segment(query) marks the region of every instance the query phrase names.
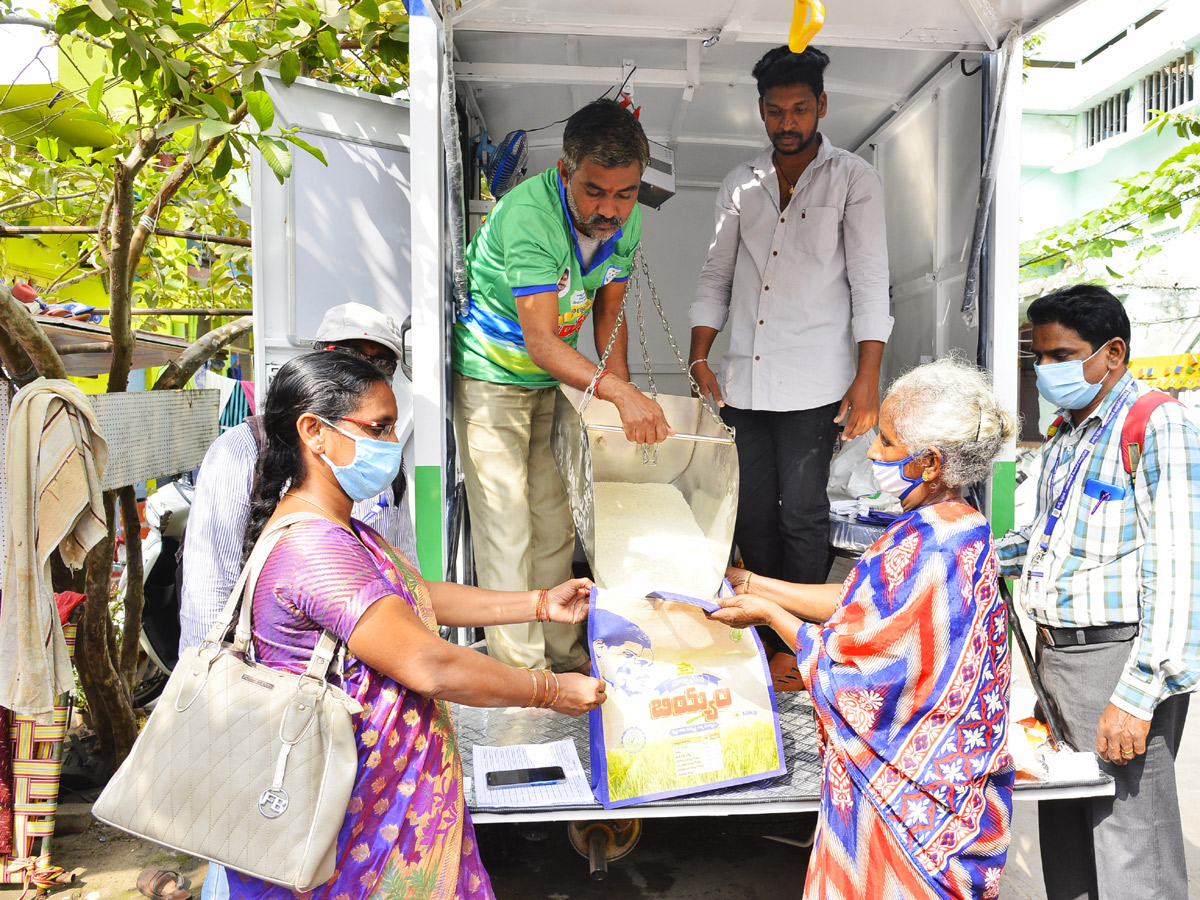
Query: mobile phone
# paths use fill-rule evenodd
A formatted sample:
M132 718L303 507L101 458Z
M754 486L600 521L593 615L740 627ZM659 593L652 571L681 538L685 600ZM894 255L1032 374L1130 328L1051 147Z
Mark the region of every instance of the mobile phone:
M565 773L561 766L538 767L491 771L486 774L486 781L489 788L500 788L548 784L565 780Z

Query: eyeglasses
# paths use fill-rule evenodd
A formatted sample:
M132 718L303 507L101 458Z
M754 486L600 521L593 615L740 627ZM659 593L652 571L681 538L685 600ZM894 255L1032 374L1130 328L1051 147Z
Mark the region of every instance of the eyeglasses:
M394 375L398 365L397 361L392 355L380 355L372 356L353 347L337 344L330 344L319 349L331 350L369 362L389 378Z
M339 420L353 423L359 426L371 436L375 439L382 440L394 435L396 423L383 423L343 416Z

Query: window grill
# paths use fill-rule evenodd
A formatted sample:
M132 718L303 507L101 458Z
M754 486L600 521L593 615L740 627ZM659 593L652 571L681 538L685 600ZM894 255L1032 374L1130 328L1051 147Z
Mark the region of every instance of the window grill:
M1141 83L1144 122L1149 122L1153 117L1152 110L1169 111L1185 105L1195 99L1195 70L1194 51L1189 52L1142 78Z
M1126 133L1128 129L1128 111L1130 91L1127 89L1109 97L1084 113L1085 132L1085 145L1089 147L1107 139Z

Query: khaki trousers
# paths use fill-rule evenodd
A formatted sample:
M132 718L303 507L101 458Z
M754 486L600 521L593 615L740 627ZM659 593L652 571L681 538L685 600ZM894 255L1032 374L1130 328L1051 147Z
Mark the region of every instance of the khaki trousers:
M566 496L550 447L556 389L529 389L475 380L454 372L454 421L470 512L475 564L479 587L501 591L522 591L554 586L570 578L575 534ZM589 658L582 642L585 627L545 623L485 627L489 655L505 664L567 671L581 665Z

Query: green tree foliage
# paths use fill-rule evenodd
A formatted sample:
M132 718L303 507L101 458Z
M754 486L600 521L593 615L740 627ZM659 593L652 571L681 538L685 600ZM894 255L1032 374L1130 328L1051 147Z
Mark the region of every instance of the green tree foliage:
M274 68L288 85L301 75L392 96L406 84L408 21L402 3L365 0L342 6L335 0L286 4L238 0L197 1L95 0L60 10L47 39L60 46L60 94L48 109L26 112L32 124L0 135L0 217L12 224L96 225L101 228L99 241L82 241L79 257L65 258L61 280L110 275L114 244L127 227L136 258L119 261L134 306L249 306L249 250L221 244L186 246L180 241L146 239L138 224L236 237L248 237L248 225L241 216L249 199L246 172L250 147L255 147L280 180L290 174L295 151L321 155L294 132L277 127L271 101L263 89L262 71ZM12 10L0 4L0 14L13 21ZM195 278L197 270L212 272L207 280ZM3 113L21 112L0 101ZM120 197L116 182L124 180L127 190Z
M1200 221L1200 203L1193 202L1200 194L1200 140L1194 140L1160 163L1155 169L1114 181L1119 190L1108 204L1058 226L1045 230L1021 246L1021 272L1023 278L1036 278L1066 269L1083 271L1081 265L1087 259L1110 260L1116 250L1127 247L1137 250L1131 256L1134 268L1160 251L1160 245L1145 239L1150 229L1168 219L1180 220L1180 232L1194 228ZM1182 139L1200 139L1200 115L1157 112L1147 129L1155 128L1158 134L1171 127ZM1124 276L1106 264L1108 275L1115 280Z
M57 86L0 85L0 217L9 223L93 228L63 260L54 285L100 277L108 294L113 350L107 390L124 391L132 359L131 306L249 306L249 249L205 242L190 248L181 241L153 237L159 227L245 238L244 208L249 199L246 169L255 148L281 182L292 173L294 153L322 154L292 130L279 126L262 74L273 69L288 86L301 75L392 96L407 82L408 19L401 0L96 0L60 6L51 22L22 13L10 0L0 0L0 23L42 29L60 60ZM88 557L87 592L76 655L77 668L104 754L113 765L125 758L138 730L131 700L141 616L141 592L134 564L140 557L136 503L132 487L106 495L109 535ZM46 372L61 373L61 361L27 313L0 286L0 342L7 366L17 345ZM108 607L113 539L118 514L124 520L131 577L119 634ZM212 272L207 281L194 278L204 268Z

